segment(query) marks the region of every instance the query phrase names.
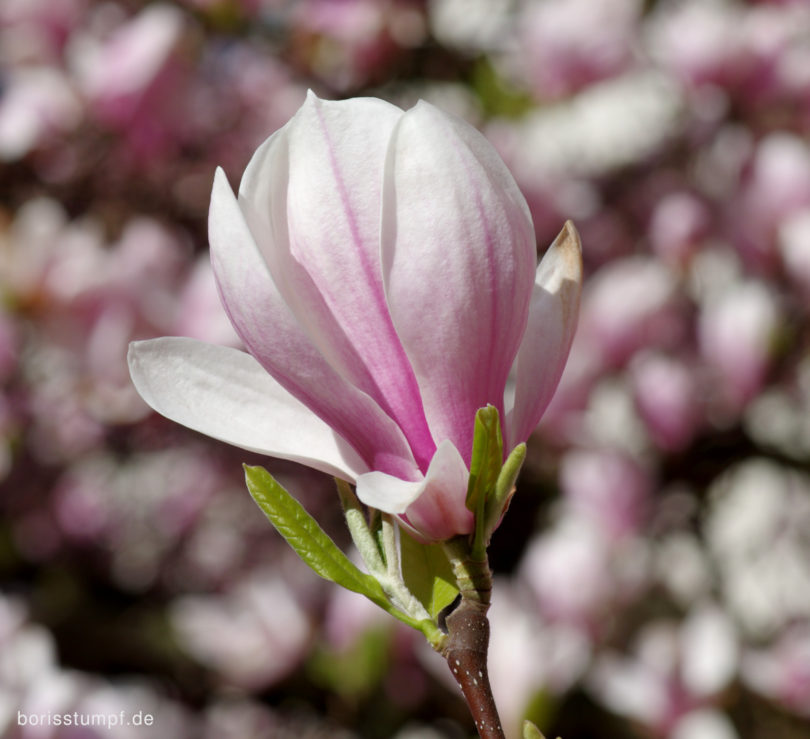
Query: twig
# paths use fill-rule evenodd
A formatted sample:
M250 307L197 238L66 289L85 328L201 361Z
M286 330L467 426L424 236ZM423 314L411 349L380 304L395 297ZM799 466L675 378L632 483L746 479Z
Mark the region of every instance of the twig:
M472 560L467 542L462 539L446 543L445 548L455 573L461 596L459 604L446 618L448 637L442 652L466 700L481 739L505 739L489 681L487 664L490 630L486 613L489 608L492 580L487 560Z

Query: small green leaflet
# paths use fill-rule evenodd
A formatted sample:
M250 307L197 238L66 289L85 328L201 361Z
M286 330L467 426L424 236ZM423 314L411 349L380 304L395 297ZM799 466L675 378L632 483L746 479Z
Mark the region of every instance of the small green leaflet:
M493 406L489 405L478 410L475 419L473 447L471 457L470 474L465 507L474 513L483 509L484 502L494 489L503 461L503 447L498 410Z
M400 528L400 546L401 568L407 588L422 604L435 621L441 610L453 602L459 591L454 585L455 581L451 566L441 546L437 544L423 544L417 541Z
M350 590L364 595L391 613L391 605L377 580L359 570L345 555L307 512L264 468L244 465L248 490L255 501L264 512L270 521L306 564L310 566L317 574Z
M527 447L525 443L521 443L514 448L504 464L496 481L494 493L486 502L485 510L484 541L488 542L495 528L508 507L513 493L515 484L526 456Z
M489 499L493 496L503 461L503 444L498 410L493 406L489 405L478 410L475 418L474 435L467 495L464 505L474 514L475 526L472 548L472 556L480 561L486 557L487 537L485 530L485 510Z

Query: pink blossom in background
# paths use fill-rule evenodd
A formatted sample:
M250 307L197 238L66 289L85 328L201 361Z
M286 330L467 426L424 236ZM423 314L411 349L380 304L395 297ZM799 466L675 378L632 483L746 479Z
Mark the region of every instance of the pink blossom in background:
M742 407L761 390L771 363L780 322L780 311L776 298L763 283L751 281L732 285L718 295L707 300L701 311L698 326L698 337L701 354L718 376L718 399L727 403L732 409Z
M688 85L697 86L712 85L734 87L745 72L746 57L744 42L739 32L740 25L745 15L740 3L704 2L700 0L688 0L682 3L661 3L647 26L648 46L657 61Z
M616 259L595 274L589 282L583 296L581 327L579 333L580 341L589 345L589 350L598 354L605 365L614 366L624 364L640 347L651 345L665 346L677 343L683 329L681 317L677 309L678 291L674 275L660 262L644 256L634 256L623 259Z
M713 481L709 491L710 503L704 523L705 539L716 572L717 586L727 610L754 645L773 640L796 624L805 624L810 618L810 549L805 535L810 521L810 476L760 457L748 457L734 465Z
M738 198L732 203L730 215L736 245L744 259L754 267L771 272L775 269L778 231L781 224L794 214L810 206L810 145L798 136L786 133L773 133L761 140L758 144Z
M729 684L736 669L739 648L733 624L724 612L712 604L697 605L680 626L670 622L653 622L647 625L638 636L633 654L625 656L608 652L599 658L590 677L591 690L613 711L630 717L649 730L654 737L676 738L693 736L685 727L695 723L706 724L706 711L711 711L711 724L721 727L707 736L734 739L737 735L728 719L713 709L713 704Z
M676 192L667 195L660 199L653 210L649 228L649 236L652 248L657 256L665 263L674 267L684 267L695 252L699 249L701 241L707 235L710 222L710 211L708 206L693 194L682 192Z
M619 539L638 532L643 524L646 515L653 484L649 473L635 460L628 455L609 449L581 449L567 453L561 462L560 483L568 504L583 518L593 521L607 537Z
M0 7L0 58L4 63L13 62L55 63L72 34L81 24L87 4L86 0L7 0Z
M135 160L164 153L174 137L176 123L180 120L179 111L185 85L183 77L185 73L176 52L186 25L186 18L177 8L167 4L156 3L147 6L133 18L123 23L105 39L88 38L76 46L73 58L77 78L94 117L104 126L124 133Z
M795 213L789 218L782 222L779 232L779 247L783 265L788 275L794 282L806 295L810 295L810 206Z
M207 342L238 347L241 343L230 322L220 302L212 269L208 259L202 256L195 264L179 297L173 331L179 335L186 336Z
M810 716L810 636L806 621L787 629L775 642L764 648L752 648L743 655L741 671L743 680L755 691L776 701L784 706L789 710L805 717Z
M546 2L527 2L521 20L521 43L530 86L535 96L540 99L557 98L573 93L594 82L618 74L630 64L633 54L632 44L641 9L641 3L636 0L607 0L598 4L584 0L546 0Z
M532 227L525 201L498 156L475 130L424 103L407 112L372 98L329 104L312 95L291 122L261 146L245 173L237 201L220 172L215 179L209 223L213 265L225 309L251 355L182 339L161 339L132 346L129 363L136 386L149 403L167 416L239 446L307 464L357 483L359 498L367 504L398 515L423 536L436 540L471 531L472 517L464 505L475 412L490 402L501 411L507 450L528 437L552 396L572 339L579 297L580 259L576 238L569 226L537 268ZM515 391L505 395L506 379L515 362Z
M807 35L810 31L810 8L804 3L796 3L792 8L776 8L765 5L751 8L747 11L741 30L748 58L747 70L743 90L743 103L752 106L762 106L790 104L794 98L805 96L810 88L810 74L805 66L808 56Z
M424 41L426 30L421 3L411 0L304 0L290 6L291 10L288 20L300 42L300 62L305 64L316 77L337 90L350 90L377 80L394 64L403 51Z
M83 113L77 93L70 81L60 70L46 66L15 69L4 83L8 86L0 100L0 161L13 161L73 130L81 121Z
M343 588L335 588L330 590L322 629L324 637L330 648L338 652L347 652L354 646L371 630L390 630L394 625L384 612L366 598ZM359 561L359 556L354 552L353 559Z
M695 360L682 359L654 352L639 352L634 358L630 367L630 377L633 384L633 393L637 408L653 441L662 449L676 451L683 449L692 441L701 426L704 400L700 396L701 386Z
M305 654L311 638L313 625L304 606L293 585L275 573L257 571L232 587L223 597L211 595L188 595L177 599L172 608L171 618L182 644L203 663L213 669L226 684L249 690L264 688L280 680L296 666Z
M645 584L647 563L644 548L631 538L618 542L610 531L603 528L603 521L582 516L570 506L564 506L553 526L548 531L531 539L520 565L519 574L533 596L540 615L548 622L566 624L593 639L601 638L608 628L607 615L620 604L630 602Z

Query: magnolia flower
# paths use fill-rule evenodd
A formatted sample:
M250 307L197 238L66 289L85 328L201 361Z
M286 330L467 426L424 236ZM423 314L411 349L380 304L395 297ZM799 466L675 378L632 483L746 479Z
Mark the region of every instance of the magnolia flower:
M149 405L173 420L236 446L301 463L356 484L361 502L400 518L425 538L438 540L472 531L473 521L465 500L476 410L490 403L500 411L506 451L525 440L537 424L559 380L575 328L581 278L579 238L569 223L537 267L535 241L528 208L512 177L489 143L475 129L422 101L407 112L376 98L327 103L311 94L296 115L257 150L244 174L237 199L220 169L215 176L209 218L211 257L223 304L248 353L183 338L163 338L132 344L128 358L135 386Z

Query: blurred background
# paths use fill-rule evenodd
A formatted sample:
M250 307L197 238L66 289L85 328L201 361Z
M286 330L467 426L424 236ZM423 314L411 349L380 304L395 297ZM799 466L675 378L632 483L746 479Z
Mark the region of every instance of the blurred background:
M348 543L331 479L305 469L227 448L152 415L131 387L124 359L129 340L181 334L217 343L237 344L219 306L207 260L206 214L214 167L221 164L235 185L253 149L295 111L310 87L324 98L375 95L408 107L421 97L476 124L502 153L531 205L541 252L569 217L582 231L586 276L579 332L556 400L533 438L511 512L493 539L492 680L511 738L525 715L562 739L791 739L810 736L810 19L810 3L695 0L188 0L182 1L0 0L0 737L226 739L279 738L464 739L473 727L445 666L413 635L360 598L321 581L300 564L252 503L244 488L240 462L265 463L343 545ZM145 712L155 716L153 727L73 728L18 726L18 710L26 714Z

